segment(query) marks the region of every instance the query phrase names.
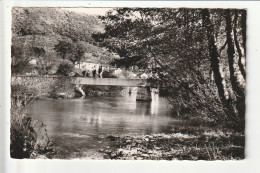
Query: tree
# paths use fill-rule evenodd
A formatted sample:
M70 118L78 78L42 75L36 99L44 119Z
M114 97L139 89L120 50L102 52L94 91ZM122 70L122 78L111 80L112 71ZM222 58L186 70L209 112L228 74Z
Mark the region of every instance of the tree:
M56 45L55 46L54 50L58 52L58 54L62 57L63 61L64 59L68 59L74 64L82 59L85 53L86 49L84 42L81 41L73 42L70 40L67 40L63 41L58 41L60 42Z
M71 54L69 58L69 59L74 65L76 62L80 62L80 61L83 57L85 53L86 49L85 44L82 42L77 42L73 44L73 46Z
M12 45L11 48L11 56L12 60L11 65L11 70L12 74L23 74L27 72L30 72L32 68L30 64L29 63L30 59L25 56L24 57L24 52L22 48L15 45Z
M93 38L111 51L117 53L121 58L114 61L114 64L127 67L136 66L147 71L156 73L159 77L159 81L166 89L169 99L174 106L178 114L183 113L195 113L200 116L205 115L216 120L239 120L244 118L244 111L236 105L244 105L243 85L243 81L238 81L239 76L234 77L235 74L243 74L244 65L241 60L246 58L239 53L242 49L246 52L244 45L245 41L245 10L230 10L232 11L214 9L210 10L206 9L162 9L158 8L154 9L138 8L119 8L109 12L105 16L100 18L107 23L104 33L93 34ZM237 58L234 52L234 39L236 44L238 55L242 58ZM238 40L244 44L237 44ZM238 113L242 116L237 118ZM213 74L214 79L210 78Z
M203 21L204 21L204 25L206 28L207 32L208 44L209 54L211 59L210 60L211 64L211 68L214 74L216 85L218 89L218 93L221 100L223 104L227 105L228 104L226 98L224 88L224 80L222 76L221 77L220 66L220 55L219 55L215 40L214 32L214 28L212 23L211 23L209 10L208 9L204 9L201 13L202 13Z
M69 39L65 40L59 41L57 45L55 45L54 50L61 56L63 60L68 57L71 53L73 49L73 42L70 40Z
M40 47L42 48L38 47L31 47L31 50L30 50L32 53L32 55L37 57L38 59L40 56L44 56L46 52L45 52L44 48Z
M241 56L241 51L237 38L236 28L232 29L232 16L231 12L229 9L225 10L226 28L227 47L227 51L229 66L230 78L231 84L235 97L234 103L236 107L238 115L241 117L239 118L244 118L245 110L245 90L240 84L238 80L238 76L235 75L236 71L234 67L235 63L235 53L234 42L232 36L232 30L234 33L234 40L235 40L238 53L239 57L238 64L240 72L244 78L245 80L245 73L244 68L241 62L242 54ZM237 20L238 15L236 10L235 19L236 20ZM235 22L235 27L236 25L236 21L233 22Z
M58 67L57 74L59 74L65 76L69 76L71 72L72 73L74 71L74 67L73 64L66 62L61 63Z

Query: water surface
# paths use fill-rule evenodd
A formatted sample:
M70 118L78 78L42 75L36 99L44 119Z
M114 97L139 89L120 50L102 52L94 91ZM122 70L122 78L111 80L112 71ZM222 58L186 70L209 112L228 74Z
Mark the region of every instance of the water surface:
M152 95L154 101L150 102L140 102L135 100L135 94L130 95L109 97L105 96L95 97L89 97L82 99L45 100L39 100L34 102L29 111L29 115L39 120L43 121L46 125L47 131L51 141L52 141L59 152L58 158L96 158L102 158L101 154L98 151L109 146L107 136L112 135L118 136L123 135L139 135L157 133L168 133L172 132L173 127L177 120L171 117L171 107L164 98L160 98L157 93Z

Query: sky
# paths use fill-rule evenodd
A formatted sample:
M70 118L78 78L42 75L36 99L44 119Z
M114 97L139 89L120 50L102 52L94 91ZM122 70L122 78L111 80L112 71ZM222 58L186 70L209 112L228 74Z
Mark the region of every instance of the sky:
M111 10L113 8L62 8L64 9L75 12L79 13L83 13L91 15L105 15L107 11Z

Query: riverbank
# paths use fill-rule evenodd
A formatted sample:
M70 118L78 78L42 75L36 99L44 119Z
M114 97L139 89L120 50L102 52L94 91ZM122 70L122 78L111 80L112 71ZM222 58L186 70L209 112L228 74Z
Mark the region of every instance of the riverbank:
M10 142L10 154L12 158L21 159L25 158L36 159L46 159L51 158L55 154L55 150L47 134L46 125L42 122L38 120L36 120L29 116L20 112L19 113L15 111L11 111L11 127L10 131L11 135Z
M121 137L115 136L110 136L106 139L111 141L112 145L104 150L99 151L104 153L104 159L129 160L239 160L244 159L244 155L245 137L243 133L239 133L228 129L220 130L215 128L214 130L209 128L206 131L205 128L193 127L195 128L185 128L176 129L174 133L168 134L157 134L134 136L125 136Z
M11 145L17 145L11 147L11 152L18 150L21 154L12 155L13 158L48 158L69 159L73 158L92 159L144 160L239 160L244 158L244 154L245 138L243 132L237 132L233 129L214 125L208 121L201 119L188 117L190 121L182 120L180 124L173 124L168 126L169 132L165 133L157 132L149 132L150 129L165 129L171 118L165 116L159 117L162 113L152 107L150 103L137 102L133 99L133 103L128 100L124 102L122 98L114 100L110 100L98 99L107 94L110 95L124 93L129 95L127 88L123 89L120 87L100 87L93 86L83 88L86 93L91 93L94 99L87 101L87 98L79 101L66 102L70 99L62 101L59 107L55 102L55 112L65 111L55 116L58 119L62 120L61 125L66 124L66 128L63 129L69 138L66 138L66 145L57 147L64 136L59 132L60 137L53 146L48 137L45 125L41 121L34 120L30 117L26 115L26 111L18 112L11 120L11 135L13 141ZM30 85L22 86L16 85L12 87L12 108L16 110L15 106L18 100L20 107L25 106L27 101L29 103L30 98L42 98L38 96L50 93L49 89L58 89L56 90L50 90L55 93L68 91L75 92L74 87L61 80L55 82L50 86L45 88L40 85L33 85L38 87L34 88ZM105 121L107 124L107 128L113 127L114 131L101 137L95 132L91 133L96 135L83 135L80 143L72 143L77 140L82 132L79 127L83 127L85 132L88 126L90 130L94 130L102 131ZM56 119L42 118L45 117L44 111L52 108L53 102L48 108L41 104L36 107L33 115L40 115L43 122L50 126ZM147 127L145 131L145 135L130 135L125 135L112 136L124 131L124 128L136 130L138 127L142 134L146 123L151 124L151 128ZM62 116L71 110L76 110L76 114L74 113L64 116ZM105 142L104 147L90 148ZM111 113L108 115L102 116L102 107L104 113ZM66 132L67 127L71 127L70 132ZM103 129L103 133L111 130L111 129ZM41 135L44 139L41 143L39 140ZM54 98L46 95L45 99ZM69 116L75 120L71 123ZM75 103L76 107L69 107ZM42 110L38 109L41 107L45 108ZM138 125L135 123L138 118ZM91 142L92 138L96 143ZM43 145L39 148L39 143ZM82 150L78 147L85 148ZM71 129L75 130L72 133ZM20 96L18 98L13 96Z
M10 119L11 123L11 144L10 153L12 158L22 159L23 158L51 158L55 153L54 147L49 139L47 132L46 127L44 123L27 115L28 108L30 110L30 105L36 100L49 100L56 99L75 98L83 96L75 90L75 86L66 78L46 78L48 79L35 78L12 78L11 89L11 115ZM97 96L118 94L123 89L120 87L109 87L85 86L84 88L88 96Z
M12 81L11 90L11 100L10 123L11 121L10 128L10 134L11 132L10 141L10 154L12 158L19 159L29 158L32 159L50 159L55 154L55 150L48 136L46 126L43 122L33 118L27 114L33 101L37 99L48 99L47 94L49 90L50 84L46 83L42 86L38 83L34 85L26 85L25 83L19 84ZM30 80L26 82L31 82Z

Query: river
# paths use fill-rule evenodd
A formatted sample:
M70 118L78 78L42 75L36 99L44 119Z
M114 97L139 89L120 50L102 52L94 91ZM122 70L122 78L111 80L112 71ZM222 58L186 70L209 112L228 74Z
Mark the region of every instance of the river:
M34 118L40 120L46 124L48 135L58 152L53 158L60 158L71 159L75 158L90 159L102 159L102 154L98 151L109 146L109 140L107 140L107 136L111 135L115 136L126 135L140 135L158 133L171 133L174 125L178 121L171 116L171 108L166 99L159 97L158 94L152 94L153 100L152 102L140 102L135 100L135 94L129 95L128 94L124 96L105 96L81 98L77 99L43 100L38 100L34 102L29 110L28 114Z

